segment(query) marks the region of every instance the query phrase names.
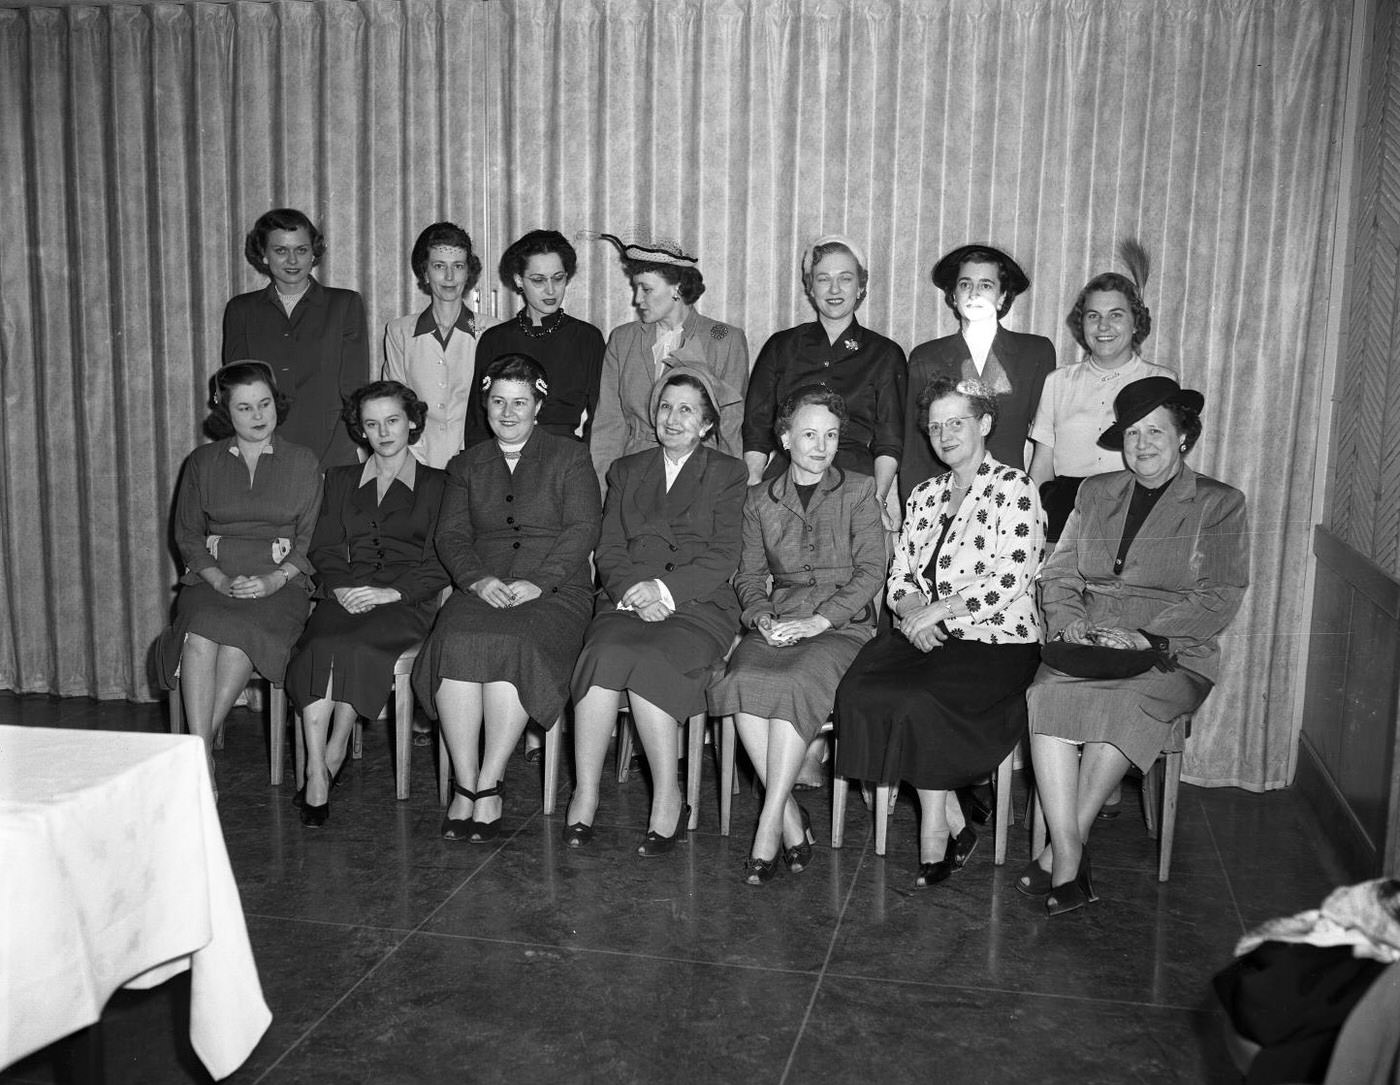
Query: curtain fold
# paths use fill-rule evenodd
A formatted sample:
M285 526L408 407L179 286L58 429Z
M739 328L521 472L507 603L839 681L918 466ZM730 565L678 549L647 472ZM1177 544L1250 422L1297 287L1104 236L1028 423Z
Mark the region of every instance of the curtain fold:
M226 299L261 283L242 258L242 235L269 206L301 206L328 234L321 280L365 295L377 352L384 321L425 304L407 268L411 241L427 222L449 218L469 229L483 254L482 305L507 316L516 303L493 275L502 247L526 229L649 231L697 250L708 288L699 308L745 328L754 353L771 332L811 318L797 278L800 247L821 232L847 232L867 247L872 281L859 319L908 347L956 328L927 274L944 250L980 238L1013 252L1034 281L1006 324L1054 338L1063 365L1079 359L1063 319L1084 280L1115 265L1115 244L1136 235L1154 256L1148 358L1173 366L1207 397L1204 435L1192 463L1247 493L1254 583L1228 637L1222 681L1200 716L1186 756L1189 778L1259 788L1286 784L1301 630L1298 591L1308 559L1314 442L1331 390L1319 386L1334 217L1350 6L1342 0L854 0L357 0L0 9L0 381L0 687L138 699L151 695L145 658L166 617L176 574L166 527L177 470L197 437ZM568 309L607 330L629 318L627 289L610 248L583 241Z

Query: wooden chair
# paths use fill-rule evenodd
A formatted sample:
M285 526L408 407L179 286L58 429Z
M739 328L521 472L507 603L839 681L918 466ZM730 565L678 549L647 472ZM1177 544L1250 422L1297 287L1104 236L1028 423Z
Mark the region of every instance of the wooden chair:
M1193 713L1185 713L1171 720L1168 735L1163 744L1162 755L1143 776L1143 807L1144 819L1149 835L1159 840L1158 880L1163 883L1169 880L1177 811L1182 759L1185 740L1190 736ZM1032 855L1037 857L1046 845L1047 829L1037 790L1034 802L1032 844ZM1160 804L1160 823L1157 813Z
M282 781L282 772L285 755L285 741L288 713L285 689L269 684L268 705L269 716L270 786L279 786ZM169 694L168 703L170 730L173 734L183 733L185 728L179 675L177 671L174 686ZM221 726L213 738L215 749L223 749L223 727Z

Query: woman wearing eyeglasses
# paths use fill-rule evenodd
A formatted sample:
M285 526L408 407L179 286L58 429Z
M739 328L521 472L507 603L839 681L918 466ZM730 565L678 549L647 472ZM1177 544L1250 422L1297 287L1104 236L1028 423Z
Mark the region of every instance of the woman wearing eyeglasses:
M915 487L908 501L886 588L895 627L862 647L836 694L837 771L840 776L888 784L910 783L917 791L921 807L920 862L915 888L926 888L944 880L964 865L978 841L962 814L954 789L986 777L1013 748L1024 728L1024 694L1039 665L1040 620L1032 585L1043 556L1044 520L1036 489L1027 474L999 463L986 449L997 420L997 396L979 381L943 377L930 382L916 400L934 453L950 470Z

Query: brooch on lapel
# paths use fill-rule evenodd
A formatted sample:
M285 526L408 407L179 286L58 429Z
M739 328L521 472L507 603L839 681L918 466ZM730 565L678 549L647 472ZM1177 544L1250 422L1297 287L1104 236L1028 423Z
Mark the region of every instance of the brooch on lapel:
M848 337L842 341L843 348L849 351L856 351L859 347L859 343L853 338Z
M717 341L721 341L728 337L729 331L728 325L720 324L715 324L710 329L710 334L713 339Z

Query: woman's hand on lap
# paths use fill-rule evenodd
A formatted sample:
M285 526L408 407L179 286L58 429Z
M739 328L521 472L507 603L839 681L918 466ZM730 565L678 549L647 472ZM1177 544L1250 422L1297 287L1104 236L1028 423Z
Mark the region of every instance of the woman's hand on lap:
M521 579L512 581L506 585L512 596L513 605L518 605L539 598L543 592L537 585L527 580Z
M250 599L267 597L276 593L286 582L286 578L275 573L264 576L236 576L228 582L228 594L234 598Z
M369 586L334 589L334 597L347 612L354 614L364 613L378 606L399 601L402 597L398 589Z
M831 622L823 616L816 615L808 618L775 622L770 631L770 643L791 644L801 640L817 636L831 628Z
M635 584L624 593L620 600L622 605L636 609L640 612L643 608L662 601L662 595L656 582L652 580L644 580Z
M482 578L470 585L470 589L483 601L495 608L506 608L512 605L513 600L510 588L498 578L493 576L488 576Z

